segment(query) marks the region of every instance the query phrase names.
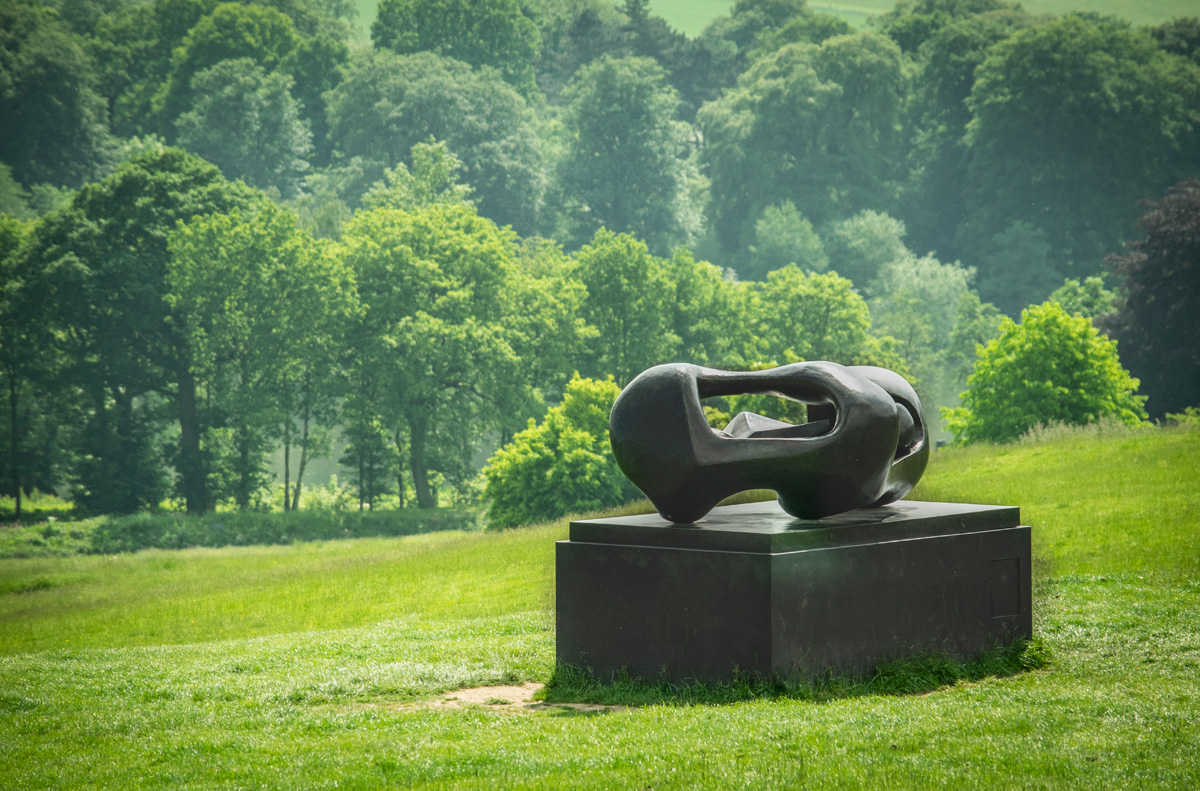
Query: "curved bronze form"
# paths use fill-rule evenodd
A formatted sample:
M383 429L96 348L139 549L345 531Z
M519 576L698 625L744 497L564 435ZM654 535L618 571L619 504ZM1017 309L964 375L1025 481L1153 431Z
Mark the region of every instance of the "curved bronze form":
M756 372L729 372L687 364L660 365L641 373L621 392L610 414L610 441L619 467L647 496L664 518L680 524L698 521L725 497L746 489L763 488L776 490L782 508L795 517L814 519L862 507L881 505L901 498L914 487L927 465L929 450L928 431L916 393L902 377L886 369L864 366L847 367L828 362L804 362ZM744 393L766 393L806 403L809 422L795 426L752 413L740 413L721 431L707 426L700 399Z

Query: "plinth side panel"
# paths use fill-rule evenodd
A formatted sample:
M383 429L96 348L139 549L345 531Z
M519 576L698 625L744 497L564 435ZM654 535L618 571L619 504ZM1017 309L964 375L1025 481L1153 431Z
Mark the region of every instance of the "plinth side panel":
M967 659L990 647L1032 634L1030 554L1030 528L1022 526L1002 529L773 555L772 592L773 671L785 676L797 672L819 672L827 668L861 672L884 658L935 651Z
M557 661L590 669L602 679L621 669L650 681L664 671L673 678L728 679L735 670L768 674L772 667L770 555L561 541L557 543Z

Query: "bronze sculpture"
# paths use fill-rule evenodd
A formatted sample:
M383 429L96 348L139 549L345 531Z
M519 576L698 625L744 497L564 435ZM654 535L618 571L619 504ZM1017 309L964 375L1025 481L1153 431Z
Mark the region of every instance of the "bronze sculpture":
M726 496L748 489L774 489L784 510L798 518L815 519L863 507L881 505L900 499L914 487L928 463L929 435L917 394L903 378L887 369L865 366L844 366L828 362L802 362L762 371L729 372L687 364L660 365L641 373L621 392L610 414L610 439L616 460L627 477L644 492L664 519L687 524L701 519ZM702 398L764 392L808 404L808 422L797 426L747 412L737 415L722 431L708 426L701 404Z

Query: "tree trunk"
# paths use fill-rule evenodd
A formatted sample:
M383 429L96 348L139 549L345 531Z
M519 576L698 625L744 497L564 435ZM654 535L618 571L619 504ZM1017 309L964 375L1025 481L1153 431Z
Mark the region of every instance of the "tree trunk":
M405 502L405 487L403 477L403 448L401 431L398 426L394 431L394 441L397 451L397 475L398 497L398 505L400 509L404 508Z
M249 505L251 484L249 427L243 421L239 427L239 482L237 494L237 505L240 511L248 511Z
M18 395L16 383L16 377L10 370L9 378L10 428L10 466L12 483L15 493L15 521L19 522L21 517L22 497L19 467L18 409Z
M294 497L291 510L298 510L301 494L302 482L308 457L307 453L309 436L309 416L306 411L303 422L303 430L301 444L301 456L298 468L294 492Z
M200 447L200 429L196 398L196 381L186 366L181 366L178 375L178 385L177 404L181 429L179 470L186 504L187 513L196 515L201 514L208 510L206 485Z
M418 507L424 509L436 507L436 499L429 485L425 457L426 423L424 417L415 420L410 418L410 467L417 499Z
M290 511L290 450L291 418L289 414L284 430L284 482L285 486L283 502L283 508L284 512Z

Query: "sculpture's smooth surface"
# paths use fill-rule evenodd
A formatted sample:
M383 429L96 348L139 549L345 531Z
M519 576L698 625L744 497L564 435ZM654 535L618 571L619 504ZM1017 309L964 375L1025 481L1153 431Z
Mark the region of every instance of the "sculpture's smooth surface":
M916 485L929 459L928 433L918 397L905 379L886 369L821 362L804 362L756 372L729 372L685 364L660 365L641 373L621 392L610 415L610 441L620 469L645 493L662 517L676 523L696 522L727 496L748 489L774 489L783 508L794 517L814 519L862 507L881 505L900 499ZM770 394L806 403L809 423L794 425L746 412L738 414L722 431L709 427L700 399L747 393Z

